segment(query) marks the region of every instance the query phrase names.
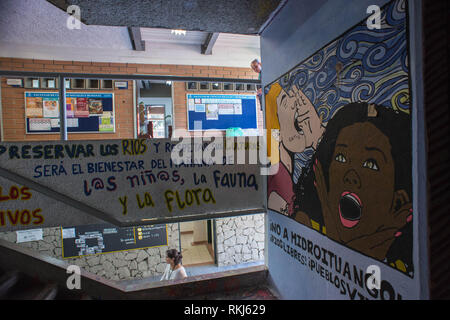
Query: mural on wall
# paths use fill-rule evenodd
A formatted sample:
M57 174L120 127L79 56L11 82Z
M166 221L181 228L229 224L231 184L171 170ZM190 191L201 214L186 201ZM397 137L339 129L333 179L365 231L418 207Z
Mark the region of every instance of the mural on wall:
M411 129L406 7L405 1L398 0L388 3L381 11L381 29L368 30L365 20L334 40L290 71L265 88L266 116L268 135L268 150L274 174L268 177L268 208L289 217L319 232L334 241L367 256L378 260L412 277L414 273L412 258L412 184Z

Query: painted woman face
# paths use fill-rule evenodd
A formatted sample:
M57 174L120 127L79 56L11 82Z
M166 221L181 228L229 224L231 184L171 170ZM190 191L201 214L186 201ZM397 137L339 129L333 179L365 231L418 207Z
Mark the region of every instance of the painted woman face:
M329 168L329 188L328 199L331 212L338 215L337 230L342 241L346 242L376 233L383 228L388 228L393 222L392 206L395 192L394 187L395 167L391 152L391 145L387 137L370 122L354 124L341 130L336 142L335 148Z
M323 129L320 119L313 105L305 95L295 87L288 93L283 89L277 99L278 113L278 117L280 125L280 135L281 141L286 149L292 152L302 152L308 147L316 147L318 141L322 135Z

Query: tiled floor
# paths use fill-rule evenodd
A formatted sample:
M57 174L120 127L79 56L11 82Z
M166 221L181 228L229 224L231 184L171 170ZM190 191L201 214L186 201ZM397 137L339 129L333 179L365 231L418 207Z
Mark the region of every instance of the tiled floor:
M262 284L254 287L245 288L241 288L226 292L221 292L211 293L204 295L195 296L190 298L194 300L279 300L279 298L271 288L266 284Z
M193 238L193 233L181 233L181 243L183 259L182 262L184 266L189 266L203 264L201 265L214 264L214 259L209 252L206 244L196 245L192 246Z
M264 261L254 261L256 262L252 262L244 263L236 265L220 266L212 265L196 266L186 267L186 269L188 276L195 276L207 274L217 273L231 270L235 270L252 267L257 266L264 265Z

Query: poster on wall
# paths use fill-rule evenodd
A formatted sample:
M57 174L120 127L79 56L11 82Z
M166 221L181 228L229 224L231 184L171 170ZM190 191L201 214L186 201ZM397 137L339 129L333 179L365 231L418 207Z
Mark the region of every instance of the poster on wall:
M235 113L234 110L234 105L232 104L218 104L218 113L222 115L229 114L229 115L233 115Z
M44 98L43 101L43 118L58 118L59 116L59 103L57 98Z
M59 128L59 123L60 119L56 118L52 118L51 120L50 118L50 122L51 128Z
M198 113L202 113L205 112L205 104L195 104L194 109L194 111Z
M74 116L78 118L89 117L89 112L87 100L89 100L87 98L79 97L77 97L76 100Z
M224 95L204 94L187 94L187 104L188 130L191 131L195 130L195 123L201 123L202 130L226 130L231 128L252 129L257 129L257 117L256 96L252 95L222 94ZM194 100L194 105L191 104Z
M38 131L50 131L52 127L52 123L51 120L53 119L35 118L30 118L29 121L29 125L31 130Z
M96 99L89 99L89 114L92 115L102 115L103 113L102 100Z
M280 251L288 245L303 253L303 258L296 261L313 277L319 267L337 277L334 290L337 296L348 296L356 286L346 287L340 282L355 282L354 270L358 270L356 277L364 277L367 265L372 264L381 267L384 279L396 279L389 286L399 280L412 284L416 275L413 254L414 241L412 201L411 102L407 32L407 7L405 1L397 0L382 7L381 29L376 32L367 29L365 20L335 39L265 88L266 124L268 131L268 154L271 160L272 174L268 178L267 200L273 226L269 235L271 253L280 258L284 255ZM306 245L312 238L321 252L322 261L318 257L318 253ZM408 296L408 290L396 287L394 291L402 289L398 295L389 295L395 298ZM309 238L295 238L296 233L309 234ZM346 259L336 260L340 252L346 252ZM363 288L361 296L375 297ZM348 263L349 275L344 268L344 261ZM331 279L319 279L325 284Z
M66 117L69 118L73 118L75 114L76 103L76 99L72 98L67 98L66 96Z
M206 104L206 119L209 120L218 120L219 113L218 112L218 105L216 104Z
M242 104L236 103L238 104L233 104L234 114L237 115L242 115Z
M115 128L114 93L72 93L70 92L66 94L66 106L67 128L69 133L115 133ZM25 92L25 107L26 129L26 134L59 133L59 121L54 120L60 117L59 104L59 93L39 92ZM37 121L40 117L43 121Z
M34 118L43 116L43 101L42 97L33 97L31 96L26 99L26 117L32 117Z
M99 131L102 132L113 132L114 130L114 120L112 115L111 112L103 112L99 118Z

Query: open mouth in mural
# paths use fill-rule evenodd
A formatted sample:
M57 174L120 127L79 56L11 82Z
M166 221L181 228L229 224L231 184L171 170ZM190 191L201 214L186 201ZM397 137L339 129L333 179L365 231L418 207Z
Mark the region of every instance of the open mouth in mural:
M345 228L352 228L356 226L359 222L361 218L362 204L360 198L355 194L347 191L342 193L339 203L339 214L341 222Z

